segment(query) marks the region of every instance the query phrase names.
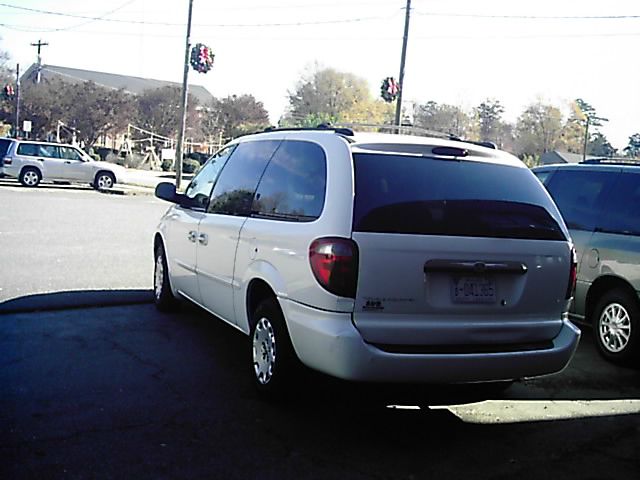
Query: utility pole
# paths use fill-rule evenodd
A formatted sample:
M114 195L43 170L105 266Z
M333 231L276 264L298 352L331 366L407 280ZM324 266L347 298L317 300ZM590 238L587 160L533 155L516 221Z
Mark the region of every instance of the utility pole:
M39 39L37 43L31 43L31 46L33 46L37 47L37 64L36 83L40 83L41 77L42 64L41 51L41 47L50 45L48 43L44 43L40 40Z
M19 138L19 132L20 126L19 128L20 112L20 67L18 62L16 69L16 103L15 126L15 138Z
M402 99L404 88L404 77L405 63L408 39L410 16L411 0L407 0L405 22L400 68L399 79L400 90L399 90L397 99L395 117L395 124L400 127L401 123ZM398 129L398 134L400 131L399 127Z
M586 160L586 154L589 136L588 134L590 121L590 117L586 116L585 132L584 139L583 152L583 156L582 161L585 162Z
M176 189L180 189L182 177L183 149L184 134L186 127L187 102L188 90L188 76L189 68L190 46L190 40L192 13L193 0L189 0L188 21L187 25L184 67L181 106L181 122L177 141L175 165L176 171Z

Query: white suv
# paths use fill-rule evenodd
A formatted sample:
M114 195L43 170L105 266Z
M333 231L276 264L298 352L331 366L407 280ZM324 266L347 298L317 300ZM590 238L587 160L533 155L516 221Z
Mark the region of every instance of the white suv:
M13 139L0 138L0 172L7 176L18 178L22 185L28 187L37 187L41 181L64 181L84 183L89 183L97 189L110 189L118 182L123 183L125 179L125 167L105 162L95 161L90 156L80 149L72 145Z
M576 275L575 253L562 217L540 182L517 158L500 151L468 142L412 136L355 133L347 129L282 129L238 138L208 160L182 195L169 183L159 184L155 195L176 204L162 217L155 238L155 302L161 310L173 306L177 297L187 298L249 336L253 347L252 365L256 384L263 391L276 391L289 384L297 362L342 379L365 381L446 383L499 382L559 372L566 366L576 348L581 333L566 317Z

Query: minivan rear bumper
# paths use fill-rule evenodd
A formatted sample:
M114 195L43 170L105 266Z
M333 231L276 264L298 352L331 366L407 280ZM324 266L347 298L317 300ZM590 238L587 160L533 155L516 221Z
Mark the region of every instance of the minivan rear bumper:
M303 305L287 299L279 298L294 348L300 360L309 367L336 377L348 380L387 382L459 383L511 380L557 373L565 368L576 350L580 336L580 330L568 320L564 320L559 334L551 340L550 347L540 350L513 351L492 353L439 353L435 354L409 353L390 353L365 342L353 324L349 313L328 312Z

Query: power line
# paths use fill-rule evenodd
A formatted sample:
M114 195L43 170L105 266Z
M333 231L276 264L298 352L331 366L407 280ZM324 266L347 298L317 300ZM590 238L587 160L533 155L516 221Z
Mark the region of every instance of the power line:
M67 27L48 30L51 32L56 32L69 30L81 27L86 25L95 21L101 20L110 15L119 11L133 3L134 3L138 0L129 0L123 4L109 11L102 14L96 19L88 19L87 21L74 25Z
M477 35L450 35L446 34L438 35L414 35L411 39L422 40L493 40L510 39L517 40L553 38L565 39L578 38L605 38L636 37L640 36L640 32L597 33L593 32L525 34L495 34L487 35L481 33ZM329 39L325 36L288 36L284 35L272 36L227 36L217 36L213 35L212 40L234 39L251 40L281 40L285 41L298 40L304 41L343 42L370 41L386 42L398 40L396 35L384 35L366 36L358 35L356 39L352 36L340 36L332 35ZM124 32L112 31L82 30L83 31L70 32L66 31L60 33L72 33L86 35L104 35L126 37L168 38L183 38L182 34L172 34L141 32ZM39 33L42 31L29 29L22 26L0 23L1 27L23 32Z
M446 17L480 18L489 19L515 19L538 20L609 20L632 19L640 19L640 15L605 15L583 16L555 16L533 15L501 15L479 14L455 13L433 12L428 12L414 11L415 14L423 16Z
M331 24L340 24L364 22L368 21L389 19L388 16L375 16L370 17L363 17L340 19L312 21L283 22L252 24L198 24L197 27L236 28L276 27L293 26L326 25ZM40 14L105 22L127 24L144 25L167 26L184 27L183 23L161 22L151 22L139 20L133 20L115 19L100 17L71 14L61 12L45 10L0 3L0 5L9 8L27 11ZM30 30L36 32L40 30Z

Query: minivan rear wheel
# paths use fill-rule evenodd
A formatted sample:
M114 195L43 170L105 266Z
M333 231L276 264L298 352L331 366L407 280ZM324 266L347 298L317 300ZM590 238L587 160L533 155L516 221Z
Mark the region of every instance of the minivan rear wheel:
M252 314L251 331L250 335L252 350L252 370L254 383L259 393L269 396L280 395L287 391L291 384L296 364L296 357L281 310L275 298L271 298L261 301Z
M20 172L19 180L22 185L26 187L37 187L40 182L42 177L38 169L31 167L26 167Z
M594 338L600 352L606 359L619 364L629 364L638 358L640 351L640 308L637 301L627 291L616 289L607 292L601 297L596 307L593 317Z

